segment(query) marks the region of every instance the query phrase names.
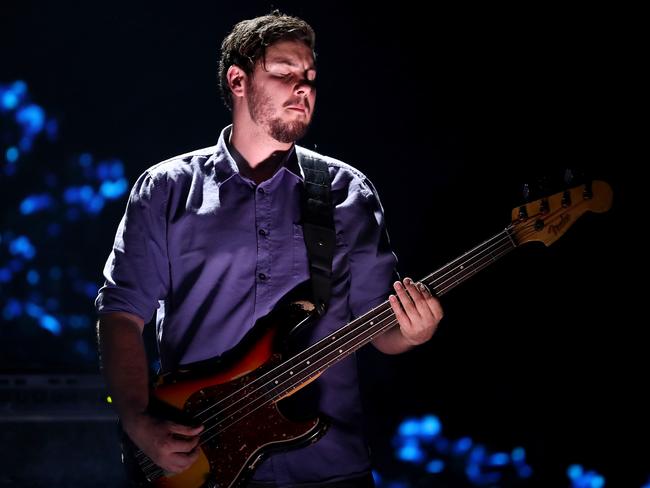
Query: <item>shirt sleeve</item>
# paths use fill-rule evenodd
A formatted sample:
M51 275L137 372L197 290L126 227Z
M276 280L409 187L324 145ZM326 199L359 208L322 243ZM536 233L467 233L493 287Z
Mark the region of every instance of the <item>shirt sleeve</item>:
M349 257L351 278L349 300L351 312L354 318L359 316L386 300L392 289L392 282L398 278L396 267L397 259L391 248L389 237L386 228L383 209L376 190L370 180L364 177L352 194L354 208L352 212L352 220L348 237L350 246Z
M138 180L131 191L125 213L118 227L113 247L103 271L105 282L99 291L94 304L99 315L111 312L127 312L142 318L146 323L150 321L158 306L158 301L166 297L169 284L169 270L166 240L166 225L165 210L167 197L165 176L155 178L146 171Z

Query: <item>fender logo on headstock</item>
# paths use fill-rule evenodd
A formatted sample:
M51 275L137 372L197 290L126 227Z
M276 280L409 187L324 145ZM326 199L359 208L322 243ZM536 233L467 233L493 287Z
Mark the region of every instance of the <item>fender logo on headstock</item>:
M556 224L549 225L547 228L549 233L556 235L560 234L563 228L569 223L570 219L569 215L567 214L563 214L560 219L558 223Z

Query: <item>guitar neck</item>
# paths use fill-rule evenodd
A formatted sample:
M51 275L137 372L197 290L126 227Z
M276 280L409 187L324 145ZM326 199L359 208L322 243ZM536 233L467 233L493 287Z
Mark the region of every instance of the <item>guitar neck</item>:
M268 393L276 398L281 398L321 374L324 370L348 356L397 324L396 318L388 301L386 301L308 348L280 365L272 373L274 378L267 383ZM496 261L517 247L510 226L503 231L475 247L421 280L426 285L439 297Z

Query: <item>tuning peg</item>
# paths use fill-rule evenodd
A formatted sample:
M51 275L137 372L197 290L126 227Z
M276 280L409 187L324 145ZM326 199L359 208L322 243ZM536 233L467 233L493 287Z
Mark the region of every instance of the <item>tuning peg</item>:
M539 211L541 214L545 214L549 212L549 205L547 197L550 192L549 178L545 177L539 177L537 180L537 185L539 189L540 194L544 196L541 198Z

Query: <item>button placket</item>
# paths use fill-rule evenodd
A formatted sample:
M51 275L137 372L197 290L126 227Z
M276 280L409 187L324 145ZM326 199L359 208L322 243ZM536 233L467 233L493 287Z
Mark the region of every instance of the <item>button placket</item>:
M270 277L269 273L270 269L271 254L270 243L268 237L270 206L269 193L263 188L258 186L255 202L256 204L256 224L258 231L258 251L257 278L258 284L267 283ZM258 294L265 295L265 288L258 289ZM264 300L261 295L259 299Z

